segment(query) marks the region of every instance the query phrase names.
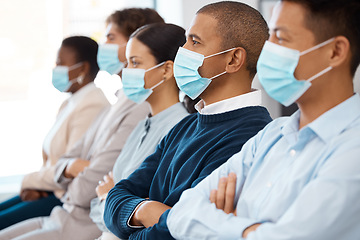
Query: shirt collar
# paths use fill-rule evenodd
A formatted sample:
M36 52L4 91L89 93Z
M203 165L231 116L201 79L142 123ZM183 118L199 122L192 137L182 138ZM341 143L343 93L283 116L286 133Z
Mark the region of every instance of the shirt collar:
M205 105L205 102L202 100L198 102L195 106L195 109L201 114L208 115L213 114L217 114L227 112L238 109L251 106L260 106L261 104L261 90L254 89L253 88L251 92L234 97L217 102L209 105Z
M354 94L354 95L326 112L309 124L300 130L305 130L305 128L311 129L322 141L326 142L338 135L346 129L355 119L360 118L360 98L359 94ZM300 112L299 110L293 114L283 126L281 131L284 136L286 135L288 136L293 133L299 132L299 126Z
M326 142L335 136L340 134L342 132L356 119L360 117L360 98L359 94L354 94L354 95L323 114L318 118L309 124L308 127L312 129L322 140Z

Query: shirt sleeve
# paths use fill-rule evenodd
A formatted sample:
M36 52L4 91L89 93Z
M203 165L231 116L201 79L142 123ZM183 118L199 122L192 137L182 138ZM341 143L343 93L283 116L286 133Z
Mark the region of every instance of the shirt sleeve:
M347 146L326 161L319 170L315 179L308 183L284 214L276 222L268 221L260 226L257 230L249 234L247 238L249 240L308 239L326 240L329 239L358 239L360 235L360 226L359 222L360 210L359 195L360 197L360 167L359 162L360 150L359 146L354 146L355 143L347 142Z
M161 216L158 223L152 226L153 227L143 228L141 229L136 231L129 236L129 240L135 240L140 239L138 240L145 239L160 239L165 240L170 239L174 239L171 235L167 227L166 221L167 217L168 214L170 210L166 210Z
M41 167L40 171L35 172L25 175L23 180L22 183L21 189L32 189L48 191L54 191L62 189L54 180L55 172L55 166L46 166L48 165Z
M145 160L138 169L133 172L128 178L123 180L116 184L114 188L110 190L106 199L104 215L104 220L107 227L110 231L121 239L125 238L126 239L134 232L140 228L131 227L128 223L131 216L138 205L149 197L149 189L153 178L157 169L159 160L163 150L163 141L156 149L154 153L147 158Z
M127 138L136 125L137 121L134 120L134 118L129 117L125 119L125 120L107 142L105 146L102 147L101 151L97 151L92 157L90 161L90 165L83 170L78 176L74 178L68 186L66 194L71 204L80 206L85 207L90 207L90 202L96 195L95 189L98 184L98 181L102 179L104 175L108 173L112 168L115 162L117 157L121 151L124 145Z
M209 199L211 190L217 188L220 177L226 177L231 172L236 173L237 177L235 203L238 200L248 171L251 166L255 150L254 143L256 139L252 138L244 145L242 151L234 155L225 163L220 167L214 171L194 188L184 191L180 199L169 212L167 219L167 226L172 236L177 239L239 239L245 228L255 220L248 219L241 219L237 218L232 214L228 214L216 208L215 204L211 203Z
M319 169L314 170L315 178L308 183L294 199L289 208L276 220L262 219L253 219L235 216L231 214L226 214L221 210L216 209L215 205L210 203L209 196L211 189L217 188L219 178L226 175L233 170L237 175L237 189L235 202L238 201L247 170L252 166L246 163L251 156L246 153L251 146L247 142L242 152L233 156L230 160L194 188L184 192L179 202L171 209L167 221L168 227L172 236L177 239L241 239L243 231L248 227L256 223L262 223L256 230L247 236L246 240L265 240L296 239L300 240L313 239L321 240L334 239L357 239L360 233L358 221L360 214L360 205L358 199L360 195L360 166L357 161L360 154L360 148L349 142L346 147L319 164Z

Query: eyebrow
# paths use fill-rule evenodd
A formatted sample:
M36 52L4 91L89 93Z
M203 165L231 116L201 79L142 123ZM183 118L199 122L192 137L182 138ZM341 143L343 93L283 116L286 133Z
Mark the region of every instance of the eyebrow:
M188 37L197 39L201 41L202 39L196 34L189 34Z
M129 57L129 60L133 60L135 58L140 58L141 60L141 56L133 56Z
M290 32L288 31L290 30L285 27L277 27L273 28L269 28L270 33L271 31L275 32L279 31Z

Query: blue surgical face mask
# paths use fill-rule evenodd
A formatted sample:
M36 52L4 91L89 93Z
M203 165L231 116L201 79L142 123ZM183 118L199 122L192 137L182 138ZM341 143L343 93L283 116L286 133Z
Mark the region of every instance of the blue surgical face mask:
M81 75L74 79L70 80L69 79L69 71L70 71L79 67L84 63L81 62L76 64L69 67L65 66L57 66L53 69L52 78L52 82L53 86L61 92L65 92L68 91L71 86L74 82L79 82L77 83L82 84L85 75Z
M304 55L332 42L335 39L333 38L308 49L302 52L292 49L267 41L266 41L257 63L257 70L259 79L266 92L274 99L285 106L289 106L302 96L311 86L311 81L319 77L332 69L332 67L330 66L306 80L297 80L294 76L294 72L298 64L300 56Z
M104 45L100 45L98 51L97 56L97 60L100 70L106 71L111 74L118 74L124 67L124 63L119 61L118 55L118 51L120 47L123 47L127 45L125 44L120 45L114 44L102 44Z
M179 89L187 95L193 100L197 98L208 86L211 82L211 80L222 75L226 73L225 71L217 75L210 78L202 78L198 72L198 68L203 65L204 59L219 55L230 51L236 48L233 48L210 55L205 57L204 55L191 51L182 47L180 47L177 53L174 63L174 75Z
M145 86L145 82L144 77L145 77L145 73L154 69L166 63L164 62L163 62L159 64L146 70L145 69L141 69L127 68L123 69L122 76L123 90L126 96L131 100L139 104L145 101L152 93L154 88L155 88L164 82L164 80L161 81L149 89L145 89L144 86Z

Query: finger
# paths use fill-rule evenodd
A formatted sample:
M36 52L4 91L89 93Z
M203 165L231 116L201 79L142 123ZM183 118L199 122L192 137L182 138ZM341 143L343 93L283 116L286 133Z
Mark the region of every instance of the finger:
M220 178L218 186L216 199L216 203L215 203L217 208L222 210L224 209L225 201L225 194L226 190L227 178L225 177L221 178Z
M109 177L113 179L113 172L111 170L108 175L109 175Z
M105 181L103 182L108 182L109 177L107 176L109 175L104 175L103 180Z
M217 190L216 189L212 189L214 190L211 190L210 195L210 202L212 203L216 203Z
M230 173L227 179L227 183L226 187L225 198L224 212L228 214L233 212L234 210L234 201L236 189L236 176L234 173Z

